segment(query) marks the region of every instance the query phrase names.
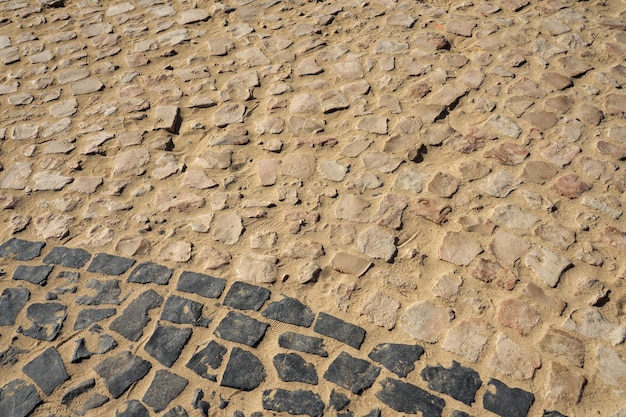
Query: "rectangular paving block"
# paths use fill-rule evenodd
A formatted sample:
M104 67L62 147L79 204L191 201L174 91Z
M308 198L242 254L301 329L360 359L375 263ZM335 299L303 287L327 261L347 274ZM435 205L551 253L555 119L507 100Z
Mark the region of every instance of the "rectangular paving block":
M335 339L359 350L366 333L363 328L346 322L340 319L322 312L319 312L314 328L314 331L318 333Z

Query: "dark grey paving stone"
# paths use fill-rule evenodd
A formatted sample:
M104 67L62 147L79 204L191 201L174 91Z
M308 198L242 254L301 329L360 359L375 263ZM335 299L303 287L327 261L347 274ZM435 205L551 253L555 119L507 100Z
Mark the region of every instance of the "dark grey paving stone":
M483 396L483 407L488 410L502 417L526 417L530 408L534 401L534 395L531 393L518 388L510 388L500 381L492 378L487 384L493 389L488 389Z
M46 395L50 395L57 387L70 378L67 372L63 361L58 352L54 347L50 347L36 357L22 368L24 373L29 376Z
M399 412L414 414L421 412L423 417L440 417L445 406L445 400L431 394L412 384L391 378L387 378L380 382L382 390L376 393L376 397L382 402L391 408Z
M286 323L304 327L309 327L312 325L315 315L311 309L296 299L289 297L285 297L280 301L271 303L264 311L262 314L265 317Z
M148 373L152 366L151 363L128 351L124 351L114 356L108 358L99 363L93 368L98 375L103 378L106 387L111 395L116 399L129 388L132 384L141 379Z
M42 400L33 384L28 384L25 380L15 379L2 386L0 390L0 415L8 417L27 417L38 405L42 403Z
M269 325L240 313L234 311L230 311L217 327L214 332L215 335L225 340L244 344L255 348L263 338Z
M462 366L454 360L451 367L447 369L440 365L436 366L428 366L422 370L421 375L424 380L428 382L429 389L448 395L457 400L469 406L474 402L476 393L482 384L479 374L474 370L470 368Z
M143 334L143 329L149 321L148 312L152 309L159 307L163 303L163 298L157 293L151 289L142 293L129 304L122 313L122 314L112 321L109 328L131 341L138 341Z
M262 397L263 409L278 412L286 412L293 415L307 415L311 417L322 417L325 406L319 395L311 391L302 390L290 391L282 389L273 389L269 390L265 390Z
M422 347L418 345L397 344L389 343L383 343L375 346L368 356L371 359L381 364L390 371L401 377L406 377L415 367L414 363L419 360L424 351Z
M60 331L67 314L66 312L67 308L63 304L57 303L33 303L28 306L26 312L26 317L33 323L30 328L24 329L20 326L17 331L27 336L40 340L51 341L55 339Z
M172 275L173 270L164 266L151 262L143 262L136 267L131 273L128 279L128 282L145 284L150 283L161 285L167 285Z
M268 289L243 282L237 281L232 284L224 299L223 304L240 310L251 310L258 311L269 298L271 293Z
M324 375L325 379L353 392L355 394L360 394L366 389L370 387L378 376L380 372L380 368L364 360L353 357L345 352L341 352L335 360L330 365Z
M328 354L324 347L323 339L292 332L285 332L279 336L278 342L280 347L295 350L306 353L313 354L323 357L328 357Z
M84 394L95 387L95 383L96 383L94 378L90 378L82 382L77 385L66 390L63 394L61 398L61 404L66 405L70 405L75 399Z
M76 345L73 352L71 359L71 363L78 363L85 359L89 359L94 353L90 351L87 347L86 342L84 338L80 338L76 340Z
M277 354L273 359L273 363L281 380L285 382L301 382L313 385L318 385L318 377L317 372L313 364L305 361L300 355L293 353L289 353L287 354Z
M457 410L453 410L451 414L451 417L472 417L471 415L465 412Z
M115 413L115 417L150 417L149 411L137 400L128 400L117 409Z
M26 281L33 284L45 286L47 282L48 277L52 271L53 267L45 265L33 266L21 265L16 268L13 277L14 280L21 280Z
M219 298L225 289L226 281L225 279L218 278L203 274L188 271L184 271L180 277L176 289L179 291L196 294L206 298Z
M117 310L116 308L102 308L98 309L94 308L88 308L80 311L77 316L74 326L74 330L80 330L87 327L92 324L113 316L116 314Z
M28 261L40 256L41 250L45 245L45 242L33 242L15 238L12 238L0 246L0 257L22 261Z
M346 322L340 319L322 312L319 312L314 328L314 331L318 333L332 338L342 342L356 349L359 349L365 337L365 330L358 326Z
M97 253L90 264L87 270L90 272L116 276L125 273L128 269L134 265L136 261L133 259L121 257L104 253Z
M266 379L266 373L260 360L250 352L236 347L232 351L221 381L219 385L246 391L250 391L258 387Z
M93 279L88 281L86 287L94 290L95 294L93 296L83 295L76 298L76 303L83 305L103 305L107 304L118 305L120 304L119 296L121 295L120 281L116 279L110 280L97 280Z
M210 341L205 347L198 351L196 351L190 360L186 365L186 367L192 370L197 374L202 377L215 382L217 381L217 374L209 373L209 367L214 370L218 369L222 363L223 357L226 353L227 349L225 347L214 341Z
M188 384L188 380L174 373L164 370L157 370L153 380L143 397L142 401L150 407L157 413L164 410L169 404L173 400L178 397Z
M166 301L160 318L177 324L189 324L202 327L208 327L212 320L202 316L203 304L186 298L175 295L170 295Z
M182 407L178 405L177 405L165 413L162 417L188 417L186 410Z
M89 411L100 407L108 402L109 398L99 393L94 393L87 398L79 410L74 410L74 413L80 416L85 415Z
M14 325L16 318L30 298L30 292L27 288L18 287L16 288L8 288L3 291L0 297L0 326Z
M82 249L76 248L55 247L49 254L44 257L43 263L60 265L65 267L78 269L83 267L89 260L92 256L88 252Z
M191 403L193 409L198 410L203 417L208 417L208 412L210 405L208 402L203 400L204 392L199 388L195 388Z
M351 401L348 396L334 389L332 389L330 396L329 402L328 406L332 409L339 411L343 410L349 405Z
M159 324L143 349L167 368L171 367L176 361L192 334L191 328L182 328L171 326L165 326Z
M568 417L564 415L557 411L552 411L544 410L542 417Z
M0 367L8 365L15 365L20 359L20 355L25 354L29 352L28 350L19 349L12 345L9 345L5 351L0 352Z
M373 409L367 414L362 417L379 417L381 416L381 412L380 409L376 408L374 409Z

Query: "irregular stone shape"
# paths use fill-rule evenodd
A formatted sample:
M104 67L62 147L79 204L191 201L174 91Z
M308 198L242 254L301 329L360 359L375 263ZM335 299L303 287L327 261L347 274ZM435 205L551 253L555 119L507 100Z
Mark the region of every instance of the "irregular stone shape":
M37 266L19 265L16 269L13 275L13 280L23 280L35 284L45 286L48 277L52 270L52 267L48 266L43 266L41 265Z
M413 338L431 343L435 343L440 338L442 333L449 323L453 314L448 308L440 307L430 302L426 301L413 304L407 308L400 321L400 327Z
M369 202L353 194L345 194L340 197L335 209L335 216L339 219L343 219L363 223L369 222L370 216L366 209L370 206Z
M524 179L537 184L543 184L548 181L552 179L557 173L558 169L551 164L541 161L530 161L525 164L522 176Z
M233 283L224 299L223 304L241 310L250 310L259 311L262 306L270 298L270 291L265 288L253 285L243 282L238 281Z
M192 329L188 328L182 328L171 326L165 326L159 324L144 347L145 351L162 364L169 368L175 363L192 334Z
M163 299L158 293L151 289L142 293L129 304L120 316L116 317L111 323L109 328L123 336L127 339L134 342L138 341L143 334L143 329L150 320L148 316L148 311L161 306Z
M182 406L177 405L164 414L163 413L163 417L188 417L188 415L184 408L180 407Z
M202 316L203 304L199 302L175 295L170 295L166 301L160 319L169 321L178 324L191 324L195 326L206 327L211 323L212 319L208 318Z
M205 204L205 199L192 193L182 192L176 189L166 188L157 192L155 199L155 206L162 212L168 212L173 210L179 212L186 212L195 209L202 208Z
M479 374L471 368L463 367L457 361L452 361L452 367L446 368L440 365L436 366L428 366L422 370L421 375L424 380L428 382L429 389L448 395L457 400L469 406L474 402L476 393L482 384Z
M515 330L521 335L527 335L539 322L540 317L538 313L534 308L520 300L514 299L506 299L498 305L497 318L498 323L502 326L511 328Z
M239 104L229 103L219 107L213 117L214 123L217 127L224 127L230 124L237 123L242 123L244 119L244 115L246 110L246 106Z
M120 303L119 297L121 294L121 289L119 286L120 280L107 280L103 281L95 280L90 280L85 287L96 290L94 296L83 295L76 298L76 303L84 305L93 305L110 304L119 305Z
M371 261L364 259L360 257L345 253L336 253L331 262L334 269L340 272L347 274L353 275L357 277L361 276L373 265Z
M96 373L103 379L107 389L115 400L119 397L133 384L144 377L148 373L152 366L150 362L144 360L140 357L128 351L125 351L114 356L105 359L93 368Z
M507 203L498 205L495 207L491 217L493 221L500 225L510 229L514 231L522 233L526 232L537 223L540 219L533 215L522 210L519 206Z
M582 390L587 381L585 377L575 372L570 371L566 366L556 362L552 364L548 377L548 381L546 385L546 391L545 398L550 404L555 405L567 406L578 403L582 394Z
M100 309L84 309L79 312L76 319L74 326L74 331L80 330L89 326L92 324L105 319L111 317L117 313L117 309L113 308L104 308Z
M159 251L159 256L164 260L174 262L181 262L181 263L189 261L191 258L192 248L193 248L191 243L183 241L169 241L163 245ZM187 171L188 173L191 171Z
M439 251L439 259L461 266L467 266L478 254L482 253L483 250L479 242L470 238L467 234L456 232L450 232L444 237Z
M34 183L33 187L33 191L57 191L63 189L65 186L73 181L73 177L67 177L55 172L45 171L36 173L32 177Z
M530 408L534 401L534 395L531 393L518 388L511 388L507 386L500 381L492 378L488 383L488 388L483 397L483 407L488 410L502 417L526 417Z
M614 350L605 348L599 345L596 349L596 353L598 377L606 384L618 387L623 387L623 383L626 378L626 363L621 359L619 354Z
M137 400L129 400L125 402L116 410L115 417L150 417L149 411Z
M178 375L166 370L157 370L155 374L154 378L146 392L142 398L143 402L152 408L154 412L159 412L165 409L169 404L173 400L181 393L188 384L188 380Z
M287 332L280 335L278 341L280 347L287 349L295 350L306 353L313 354L323 357L328 357L328 354L324 347L324 343L323 339L314 337L291 332Z
M451 206L440 200L421 198L418 199L414 200L414 205L412 211L416 214L439 225L447 221L447 216L451 211Z
M381 364L390 371L403 378L407 376L415 367L414 362L420 359L424 351L422 347L418 345L414 345L387 343L383 343L375 346L368 356L371 359Z
M198 273L188 271L184 271L180 276L176 289L179 291L196 294L206 298L219 298L224 290L226 284L226 280Z
M379 227L371 227L360 234L358 238L358 247L363 253L374 259L382 259L388 262L391 262L397 251L395 243L397 238L392 234Z
M391 378L386 378L380 382L382 389L376 393L376 397L385 404L394 410L405 413L416 414L420 412L422 417L441 417L442 411L446 404L444 400L431 394L412 384Z
M285 296L281 301L271 303L263 312L262 315L267 318L303 327L310 327L312 324L315 317L315 313L310 308L294 298L288 297Z
M585 310L577 310L573 311L563 324L563 328L567 330L575 331L586 337L593 338L601 338L611 343L615 346L619 345L626 340L626 327L618 325L614 325L604 318L598 308L591 307Z
M482 190L495 197L499 198L503 198L507 196L520 185L520 181L514 178L511 174L506 171L498 171L486 177L482 182L481 186Z
M242 218L235 213L226 213L217 216L214 221L213 234L213 239L227 245L232 245L238 242L240 236L243 231Z
M33 380L46 395L50 395L57 387L70 378L67 372L63 361L58 352L54 347L50 347L36 357L22 368L23 372Z
M273 359L273 363L280 379L285 382L300 382L314 385L318 385L318 378L316 370L313 364L305 361L300 355L293 353L287 354L278 354Z
M531 268L539 278L552 287L556 287L559 281L561 275L567 267L571 266L571 262L567 259L543 247L535 247L525 256L524 261L527 268Z
M32 172L32 164L16 162L12 167L5 171L3 175L0 176L0 188L5 189L24 190L28 184L28 180ZM23 139L20 137L16 137L18 127L13 129L13 139ZM34 133L29 135L33 137L37 136L37 132L35 129ZM36 129L39 127L35 126Z
M28 306L26 313L26 317L33 323L30 328L24 329L20 326L17 330L25 335L39 340L50 341L54 340L61 330L64 321L67 315L67 307L59 303L34 303Z
M331 363L324 375L324 379L334 383L359 395L373 384L380 372L380 367L375 366L367 361L353 357L345 352L341 352L337 358Z
M371 116L367 116L360 120L357 125L357 129L365 131L371 133L383 135L387 134L388 127L387 126L388 119L385 117Z
M215 335L225 340L241 343L255 348L263 338L269 325L265 323L258 321L243 314L234 311L230 311L217 327L214 332Z
M167 285L172 275L173 270L161 265L151 262L143 262L134 269L130 275L127 281L133 283L139 283L141 284L152 283L160 285Z
M495 371L511 377L518 380L527 380L532 378L536 370L541 364L541 360L538 354L533 350L529 350L524 348L505 335L501 333L496 337L496 349L489 363L489 368Z
M321 417L324 413L325 405L320 396L310 391L303 390L291 391L281 389L272 389L263 391L262 403L265 410L280 412L286 412L293 415L307 415L310 417Z
M34 385L28 384L24 381L19 379L14 379L3 386L0 390L0 415L10 417L27 417L42 401Z
M94 272L103 274L116 276L125 273L130 267L134 265L136 261L133 259L121 257L104 253L97 253L90 264L87 270L90 272Z
M43 263L60 265L65 267L78 269L83 267L91 257L91 255L83 249L75 248L55 247L49 254L44 257Z
M95 380L93 377L82 382L75 386L70 388L64 392L61 398L61 403L64 405L69 405L77 398L81 395L87 392L95 387Z
M487 323L480 319L463 319L454 327L449 330L447 334L442 347L446 350L458 354L475 363L478 359L484 346L487 342L492 333L492 331Z
M30 291L25 288L17 287L19 288L10 288L4 289L0 298L0 326L7 326L14 325L18 315L30 298Z
M209 373L209 367L214 370L217 370L221 365L223 357L226 353L227 349L223 346L214 341L210 341L202 350L197 350L186 365L186 367L192 370L197 374L202 377L215 382L217 381L217 374Z
M541 340L539 345L541 349L541 351L546 353L568 365L572 365L583 368L584 363L585 346L583 342L558 329L550 328Z
M553 184L552 189L562 196L572 199L579 197L583 193L591 189L591 185L582 181L576 174L566 174L557 179L555 183Z
M491 251L502 266L506 268L513 268L518 259L519 259L530 249L530 245L526 240L500 229L495 234L489 246Z
M289 155L283 159L281 166L281 171L282 175L293 177L303 180L305 180L311 177L315 174L316 160L315 156L310 154L295 153Z
M359 349L364 340L366 332L363 328L344 321L340 319L322 312L319 312L314 328L314 331L320 334L330 337L346 344L356 349Z
M249 352L236 347L233 347L230 357L222 378L220 385L237 389L244 391L250 391L258 387L266 379L266 374L263 366L261 362L256 356Z
M33 223L37 231L38 236L47 239L55 238L60 239L67 236L69 232L68 227L69 224L74 218L68 215L59 214L47 212L33 218Z
M43 247L45 246L45 242L32 242L16 238L12 238L0 246L0 257L10 259L21 261L26 261L31 260L39 256Z
M334 410L340 411L346 408L351 402L347 395L346 395L341 392L332 389L330 396L328 407Z

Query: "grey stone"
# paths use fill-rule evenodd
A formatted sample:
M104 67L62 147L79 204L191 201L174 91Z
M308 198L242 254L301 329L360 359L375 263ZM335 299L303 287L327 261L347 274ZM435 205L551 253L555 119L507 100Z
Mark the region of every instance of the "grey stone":
M49 266L41 265L35 266L23 265L19 265L16 269L13 276L13 280L23 280L35 284L45 286L47 281L47 279L53 268Z
M10 288L4 289L0 298L0 326L5 326L14 325L18 315L30 298L30 291L25 288L19 287L17 288Z
M293 353L286 354L278 354L273 359L273 363L281 380L285 382L300 382L314 385L318 385L318 376L314 365L305 361L300 355Z
M57 303L34 303L28 306L26 313L26 317L33 323L30 328L24 329L20 326L17 330L25 335L39 340L50 341L54 340L60 331L67 314L67 308L63 304Z
M180 394L188 384L188 380L178 375L165 370L157 370L153 380L143 397L142 401L153 409L157 413L165 409L169 404L173 400L180 395Z
M414 362L418 361L424 352L422 347L418 345L397 344L389 343L383 343L375 346L368 356L371 359L381 364L390 371L401 377L406 377L415 367Z
M98 280L90 280L85 287L96 290L94 296L83 295L76 298L76 303L84 305L93 305L110 304L119 305L120 303L119 297L121 294L121 289L119 286L120 280L106 280L102 281Z
M214 341L210 341L204 348L199 351L196 351L192 357L186 365L186 367L192 370L197 374L209 380L216 382L217 380L217 374L209 373L209 367L214 370L218 369L221 365L223 357L228 349Z
M304 327L309 327L312 325L315 315L311 309L296 299L289 297L284 297L281 301L272 303L263 311L262 316L279 321Z
M64 392L61 398L61 404L66 405L70 405L73 401L75 399L87 392L93 388L94 388L96 383L94 378L90 378L82 382L75 386L70 388Z
M219 298L224 290L226 282L226 280L194 272L184 271L180 277L176 289L183 292L192 293L208 298Z
M163 417L188 417L188 415L185 409L178 405L177 405L164 414Z
M86 399L82 406L79 410L75 410L74 412L79 415L85 415L88 411L93 409L98 408L108 402L109 398L99 393L94 393Z
M63 361L58 352L54 347L50 347L27 364L22 368L23 372L29 376L39 387L46 395L50 395L57 387L70 378L67 372Z
M26 261L31 260L39 256L43 247L45 246L45 242L33 242L15 238L12 238L0 246L0 257L22 261Z
M100 309L85 309L80 311L77 316L74 326L74 331L80 330L87 327L92 324L105 319L111 317L117 313L117 309L113 308L104 308Z
M459 401L469 406L474 402L476 393L482 384L479 374L471 368L463 367L457 361L452 361L452 367L446 368L440 365L436 366L428 366L422 370L421 374L422 378L428 382L429 389L446 394Z
M42 399L37 392L34 385L28 384L24 381L19 379L14 379L3 386L0 390L0 415L10 417L27 417L38 405L42 403Z
M324 404L319 395L312 392L304 390L290 391L282 389L272 389L263 391L262 403L264 409L279 412L286 412L293 415L307 415L311 417L321 417L324 413Z
M374 383L380 372L380 368L364 360L353 357L342 351L337 358L331 363L324 375L325 379L353 392L355 394L360 394Z
M365 338L365 330L358 326L346 322L340 319L322 312L320 312L314 327L314 331L320 334L330 337L347 344L355 349L359 349Z
M230 311L226 316L219 324L214 332L215 335L225 340L241 343L255 348L263 338L269 325L265 323L256 320L238 312Z
M165 366L169 368L175 363L192 334L192 329L188 328L180 328L172 326L165 326L159 324L144 347L145 351Z
M195 326L207 327L213 320L202 316L203 304L186 298L175 295L171 295L166 301L160 318L177 324L191 324Z
M225 305L242 310L251 310L258 311L269 298L271 292L265 288L253 285L244 282L236 281L231 287L225 297L223 303Z
M412 384L391 378L387 378L380 382L382 389L375 394L377 398L391 408L399 412L415 414L419 411L423 417L440 417L446 404L444 400L431 394Z
M143 334L143 329L150 319L148 316L148 311L158 307L162 304L163 298L157 293L151 289L142 293L129 304L119 317L111 322L109 328L123 336L129 340L136 342Z
M103 253L97 253L90 264L87 270L90 272L94 272L109 275L120 275L126 272L131 266L135 264L135 260L133 259L116 256Z
M328 357L328 354L324 347L323 339L314 337L291 332L287 332L280 335L278 341L280 347L287 349L295 350L306 353L313 354L323 357Z
M151 262L143 262L134 269L128 278L128 282L145 284L148 283L152 283L160 285L167 285L172 275L173 270L164 266Z
M43 263L48 264L55 264L70 268L82 268L91 257L91 255L83 249L75 248L55 247L49 254L44 257Z
M266 374L261 361L251 353L236 347L232 349L230 357L222 378L220 385L237 389L244 391L250 391L256 388L265 380Z
M137 400L128 400L117 409L115 413L115 417L150 417L149 411Z
M128 351L125 351L117 355L105 359L93 368L96 373L104 380L105 385L109 392L115 399L119 397L134 383L141 379L148 373L152 366L150 362L144 360L140 357Z
M492 378L487 385L493 387L483 395L483 407L487 410L492 412L502 417L526 417L530 408L534 401L534 394L517 388L510 388L500 381Z
M328 406L333 409L340 411L346 408L351 402L347 395L346 395L341 392L332 389L330 396L329 402Z

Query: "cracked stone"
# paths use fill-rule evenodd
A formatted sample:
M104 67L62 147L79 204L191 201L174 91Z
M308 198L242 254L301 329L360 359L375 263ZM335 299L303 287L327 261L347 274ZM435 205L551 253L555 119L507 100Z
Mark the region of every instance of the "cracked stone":
M403 378L407 376L415 367L414 363L419 360L424 352L423 348L418 345L414 345L386 343L376 345L368 355L369 358L381 364L390 371Z
M139 340L143 334L143 329L150 320L147 312L162 305L163 299L158 293L151 289L142 293L129 304L120 315L113 320L109 326L110 329L118 333L127 339L135 342Z
M223 358L227 351L225 347L211 340L207 345L200 350L197 350L186 365L186 367L194 371L195 373L204 378L216 382L217 380L217 373L209 373L209 367L214 371L218 369L221 365Z
M203 304L199 302L176 295L170 295L166 301L161 314L161 320L165 320L177 324L191 324L195 326L206 327L211 323L212 319L208 318L202 316Z
M488 383L488 389L483 398L483 407L488 410L502 417L526 417L530 408L534 401L534 395L531 393L518 388L510 388L500 381L493 378Z
M263 317L283 322L304 327L309 327L312 325L315 315L311 309L294 298L289 297L285 297L280 301L271 303L262 313ZM223 304L227 304L225 300Z
M144 350L163 365L169 368L176 362L192 334L192 328L180 328L172 326L166 326L158 324L151 336L144 346Z
M526 267L532 269L533 271L539 278L552 287L556 287L562 274L571 264L569 260L553 252L546 248L540 247L535 247L525 256L524 261Z
M140 357L128 351L125 351L114 356L108 358L96 365L93 369L104 381L106 388L114 399L118 398L133 384L144 377L148 373L152 366L149 362L144 360Z
M471 368L463 367L457 361L452 361L451 368L445 368L441 365L435 366L428 366L422 370L421 376L428 384L429 389L446 394L459 401L469 406L474 402L476 393L482 384L479 374Z
M532 379L536 369L541 366L541 360L539 355L534 351L525 349L504 334L500 333L496 339L496 349L491 358L489 364L489 368L495 371L511 377L518 380L525 380Z
M380 368L371 364L367 361L353 357L345 352L341 352L335 360L330 365L324 375L325 379L351 391L352 393L360 395L363 391L372 386L375 380L378 376L380 372Z
M291 332L287 332L280 335L278 341L280 347L287 349L295 350L306 353L313 354L323 357L328 357L328 354L324 347L324 343L323 339Z
M314 385L318 385L318 378L316 370L313 364L305 361L300 355L293 353L287 354L279 354L273 357L273 363L280 379L285 382L300 382Z
M0 391L0 414L9 417L27 417L42 401L33 384L27 384L25 380L15 379L3 385Z
M136 267L130 275L127 281L134 283L142 283L140 284L152 283L160 285L167 285L172 275L173 270L161 265L151 262L143 262Z

